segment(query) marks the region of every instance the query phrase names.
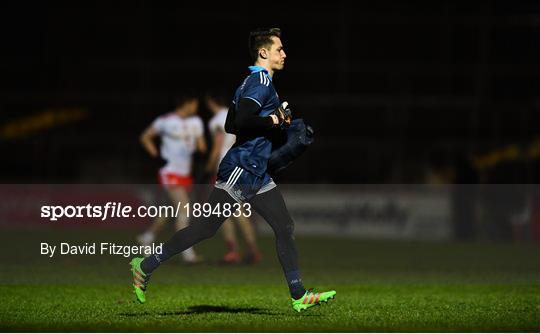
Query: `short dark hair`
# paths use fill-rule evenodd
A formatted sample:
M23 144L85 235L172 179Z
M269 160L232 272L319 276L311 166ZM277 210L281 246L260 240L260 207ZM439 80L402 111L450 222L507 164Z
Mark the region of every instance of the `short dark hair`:
M181 94L175 97L175 107L180 108L182 107L189 102L191 102L198 99L197 98L194 94Z
M271 37L276 37L281 38L281 30L278 28L269 28L263 29L259 28L250 32L249 41L249 49L250 55L255 62L258 57L258 53L261 48L271 46L273 42Z
M205 97L205 101L212 100L216 103L222 106L228 106L230 99L227 98L225 94L223 94L220 90L219 92L215 91L210 91L206 93Z

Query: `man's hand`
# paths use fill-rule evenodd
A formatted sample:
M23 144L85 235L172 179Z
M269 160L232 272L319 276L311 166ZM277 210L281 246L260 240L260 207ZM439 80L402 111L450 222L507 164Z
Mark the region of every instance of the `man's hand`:
M290 125L292 121L292 113L290 108L289 107L288 102L284 101L274 112L273 115L277 117L277 125L283 126L286 127L290 126Z
M158 135L157 131L151 126L150 126L142 133L140 137L140 141L143 147L151 157L155 158L159 157L159 152L154 142L154 140Z

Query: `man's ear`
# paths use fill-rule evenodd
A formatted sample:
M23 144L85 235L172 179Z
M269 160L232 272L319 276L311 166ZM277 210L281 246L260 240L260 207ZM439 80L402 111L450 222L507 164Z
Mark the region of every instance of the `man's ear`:
M261 50L260 48L259 55L262 59L267 59L268 57L268 53L266 49L265 48L262 48Z

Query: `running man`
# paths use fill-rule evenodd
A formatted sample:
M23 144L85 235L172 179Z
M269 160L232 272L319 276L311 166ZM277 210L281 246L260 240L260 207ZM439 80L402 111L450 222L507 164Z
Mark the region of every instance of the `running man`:
M179 98L175 111L158 117L140 136L141 143L150 156L154 158L160 156L167 162L158 172L159 183L165 188L170 199L175 206L177 202L188 203L189 199L188 193L193 183L193 179L191 175L192 163L192 156L195 151L206 152L206 146L203 123L197 112L199 103L196 97L185 97ZM145 232L137 237L137 241L144 246L152 243L167 221L167 217L158 217L152 226ZM182 252L182 258L186 264L194 264L201 261L191 246ZM181 230L188 225L188 215L183 204L181 206L184 211L176 221L176 229ZM159 136L161 140L161 145L159 153L154 141Z
M330 291L317 293L305 290L300 273L297 258L297 252L293 235L294 223L287 209L281 193L267 171L267 165L272 149L272 139L280 136L291 122L290 111L286 102L281 103L274 87L273 80L274 73L283 69L286 57L281 40L281 31L276 28L264 30L257 30L250 33L250 52L255 64L249 67L250 73L237 90L227 116L226 131L237 135L235 144L227 153L219 165L217 181L207 203L213 208L227 205L231 207L239 202L250 205L264 218L274 231L278 258L282 267L291 296L292 308L298 312L327 301L335 296L336 291ZM164 243L162 253L152 255L146 258L138 257L131 261L134 291L139 302L144 303L146 299L146 291L151 275L166 260L203 240L214 236L227 216L217 214L204 218L194 218L189 226L175 233L171 239Z

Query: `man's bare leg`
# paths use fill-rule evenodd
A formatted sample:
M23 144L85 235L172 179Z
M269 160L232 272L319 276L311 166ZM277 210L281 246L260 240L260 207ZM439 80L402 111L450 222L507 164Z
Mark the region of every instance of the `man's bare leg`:
M256 232L250 219L242 214L238 217L234 218L239 227L241 231L248 248L248 252L244 259L247 264L255 264L259 262L262 257L261 253L258 248L256 236Z
M241 254L240 256L238 241L236 237L235 228L232 218L228 218L222 225L221 228L224 240L226 244L227 249L227 253L223 256L222 262L226 264L237 264L241 262Z

